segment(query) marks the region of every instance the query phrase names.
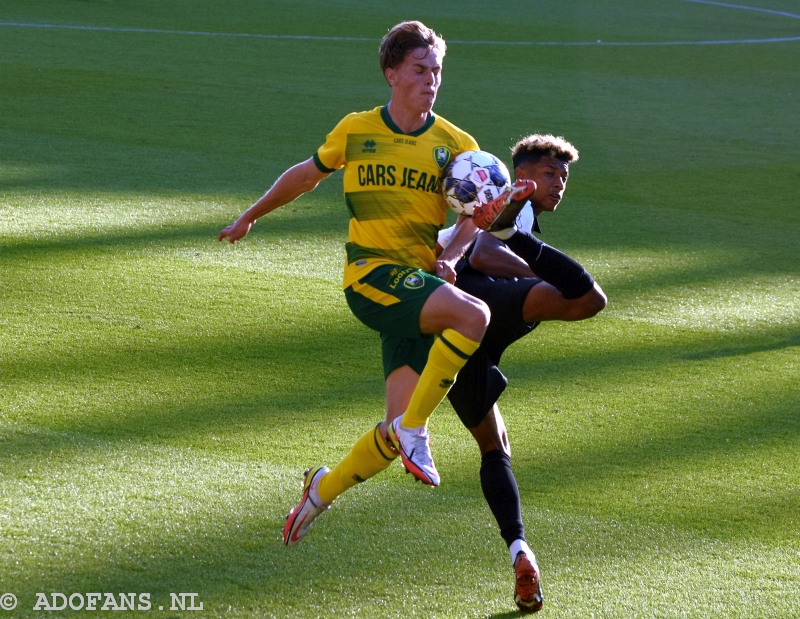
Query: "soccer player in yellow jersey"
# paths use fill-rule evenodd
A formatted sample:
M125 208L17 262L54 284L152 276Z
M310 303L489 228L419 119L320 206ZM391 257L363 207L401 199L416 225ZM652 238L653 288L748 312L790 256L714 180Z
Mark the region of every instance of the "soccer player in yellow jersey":
M346 299L356 317L381 334L387 401L386 419L361 437L334 470L319 466L307 471L301 503L288 515L283 542L293 546L305 535L314 519L348 488L381 472L400 454L405 467L420 480L435 487L440 482L428 445L427 420L447 393L458 372L479 345L491 317L485 303L454 287L454 266L479 231L468 218L461 218L446 251L437 259L435 253L436 235L445 222L447 208L439 188L440 173L457 153L479 147L470 135L431 112L441 81L445 42L420 22L404 22L392 28L381 42L379 62L392 93L388 105L349 115L339 122L313 157L288 169L257 202L218 235L233 243L245 236L258 218L314 189L327 175L343 167L345 199L350 215L344 283Z

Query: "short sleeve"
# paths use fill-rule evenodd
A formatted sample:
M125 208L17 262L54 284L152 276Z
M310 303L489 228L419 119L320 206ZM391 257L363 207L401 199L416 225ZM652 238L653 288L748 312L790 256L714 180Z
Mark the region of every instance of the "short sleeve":
M465 143L462 151L475 150L481 150L476 140L469 134L465 132Z
M449 243L455 229L455 225L454 225L439 231L437 239L438 244L444 249Z
M333 172L342 168L346 165L346 150L348 129L351 115L348 115L338 123L336 127L326 136L326 141L317 151L313 157L315 163L320 171L327 173Z

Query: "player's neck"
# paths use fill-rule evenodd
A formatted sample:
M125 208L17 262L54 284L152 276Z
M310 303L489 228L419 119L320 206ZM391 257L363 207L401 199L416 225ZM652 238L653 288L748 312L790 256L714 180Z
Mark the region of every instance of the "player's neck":
M392 98L387 106L387 111L392 120L399 129L404 133L409 134L423 127L429 118L430 110L420 114L420 111L406 108Z

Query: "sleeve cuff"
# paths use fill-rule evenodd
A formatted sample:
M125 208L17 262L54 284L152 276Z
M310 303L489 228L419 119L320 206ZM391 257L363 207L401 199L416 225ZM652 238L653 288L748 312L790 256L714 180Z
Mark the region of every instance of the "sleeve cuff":
M335 169L328 168L322 163L316 151L313 156L313 160L316 166L321 172L326 173L330 173L335 172Z

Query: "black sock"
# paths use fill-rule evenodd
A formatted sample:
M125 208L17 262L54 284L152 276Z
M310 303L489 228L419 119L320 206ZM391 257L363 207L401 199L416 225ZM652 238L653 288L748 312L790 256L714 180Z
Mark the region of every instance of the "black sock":
M565 299L575 299L579 298L591 290L594 284L594 280L579 263L565 254L541 241L531 233L519 231L504 242L512 251L523 259L537 276L559 290Z
M482 489L487 502L499 526L501 535L509 547L517 539L524 539L524 526L522 522L520 501L518 487L511 468L510 457L505 452L494 450L483 455L480 473Z

